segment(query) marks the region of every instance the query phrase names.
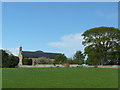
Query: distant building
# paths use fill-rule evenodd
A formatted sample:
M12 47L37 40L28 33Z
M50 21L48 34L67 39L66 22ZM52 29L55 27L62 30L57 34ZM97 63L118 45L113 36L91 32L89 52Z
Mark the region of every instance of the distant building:
M36 52L30 51L22 51L22 47L20 47L19 52L19 57L18 55L19 59L19 65L22 65L22 61L24 58L28 58L28 59L32 60L32 65L34 65L34 61L41 57L43 57L51 59L55 59L55 58L58 54L62 54L60 53L54 53L42 52L38 52L34 51Z

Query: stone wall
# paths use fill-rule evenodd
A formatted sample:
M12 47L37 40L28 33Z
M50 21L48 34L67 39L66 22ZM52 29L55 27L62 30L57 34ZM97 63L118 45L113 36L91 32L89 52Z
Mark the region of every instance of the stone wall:
M61 64L55 64L57 65L50 64L52 65L48 64L44 64L40 65L23 65L19 67L66 67ZM113 68L118 69L118 66L120 69L120 66L116 65L112 65L104 66L100 65L100 66L97 67L100 68ZM69 67L87 67L94 68L94 66L90 65L92 66L86 66L74 64L70 64Z
M99 65L98 68L117 68L115 69L120 68L120 66L116 65L110 65L102 66L104 65ZM96 67L92 65L87 65L89 66L82 66L84 67ZM79 65L81 66L83 65Z
M32 60L32 65L35 65L35 61L39 60L41 58L27 58ZM49 59L52 61L54 61L54 59Z

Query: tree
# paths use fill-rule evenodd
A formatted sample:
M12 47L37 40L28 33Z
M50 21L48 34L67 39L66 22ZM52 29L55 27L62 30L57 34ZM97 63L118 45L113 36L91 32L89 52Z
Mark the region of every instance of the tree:
M84 64L88 64L89 62L88 63L89 60L88 59L84 61Z
M85 54L88 56L89 60L96 61L96 59L98 60L97 65L98 63L102 64L102 65L107 63L108 59L109 52L115 52L115 51L119 52L118 48L120 45L120 30L116 28L112 27L96 27L98 28L93 28L84 32L82 35L84 38L83 45L86 46L85 49Z
M55 63L56 64L60 64L65 63L66 60L67 62L67 57L63 54L58 54L55 58L54 64Z
M85 48L85 52L83 52L87 55L88 59L87 57L87 63L90 65L100 65L102 61L100 60L102 60L102 56L100 55L103 53L99 52L99 50L95 47L93 47L89 46Z
M13 67L17 66L19 62L19 58L18 57L13 55L9 55L8 59L10 63L9 62L9 67Z
M120 46L118 46L115 51L109 51L109 53L107 57L109 60L108 65L110 62L110 66L111 64L118 65L116 64L120 65Z
M84 63L84 59L85 57L82 52L83 51L76 51L76 52L73 58L75 59L73 60L79 60L80 65L81 64Z
M2 67L13 67L17 66L19 62L19 58L15 56L14 55L9 53L9 54L5 52L7 51L3 50L0 50L2 53Z
M35 51L38 52L44 52L40 50L37 50L39 51Z

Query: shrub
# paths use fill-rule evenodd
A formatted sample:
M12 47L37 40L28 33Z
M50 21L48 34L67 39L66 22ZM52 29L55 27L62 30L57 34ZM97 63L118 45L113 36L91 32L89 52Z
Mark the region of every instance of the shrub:
M67 60L69 64L80 64L78 65L82 64L82 61L81 60Z
M42 57L38 58L35 62L37 64L52 64L53 62L54 61L48 58Z
M11 67L9 68L17 66L19 62L19 58L18 57L13 55L14 54L9 53L9 54L4 50L0 50L0 53L2 53L2 67ZM0 67L1 67L1 66L0 65Z
M22 62L24 66L25 65L28 65L28 58L23 58Z
M60 54L56 56L55 59L54 63L56 64L60 64L64 63L67 59L67 58L64 54Z

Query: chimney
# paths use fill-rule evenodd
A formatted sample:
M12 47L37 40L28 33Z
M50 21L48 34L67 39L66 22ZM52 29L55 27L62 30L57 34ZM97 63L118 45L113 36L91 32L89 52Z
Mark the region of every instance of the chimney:
M22 65L22 58L23 60L22 55L22 47L20 45L19 52L19 57L18 55L19 59L19 63L18 64L19 66Z
M19 51L22 52L22 46L20 46Z

